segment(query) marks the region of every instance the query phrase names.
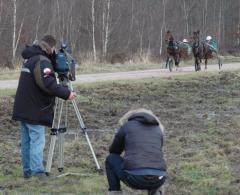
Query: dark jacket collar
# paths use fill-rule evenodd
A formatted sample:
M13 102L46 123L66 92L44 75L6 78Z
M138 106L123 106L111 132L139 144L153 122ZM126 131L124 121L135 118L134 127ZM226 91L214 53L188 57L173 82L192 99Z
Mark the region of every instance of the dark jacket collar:
M22 57L25 59L30 59L30 58L35 56L42 55L46 57L51 61L52 65L54 65L55 67L56 61L56 56L55 52L52 54L48 54L38 45L34 45L30 46L26 46L26 47L23 51L22 53Z
M25 46L27 47L23 50L22 55L22 56L24 59L28 59L35 56L39 55L43 55L47 57L45 52L43 51L39 45L33 45L31 46Z

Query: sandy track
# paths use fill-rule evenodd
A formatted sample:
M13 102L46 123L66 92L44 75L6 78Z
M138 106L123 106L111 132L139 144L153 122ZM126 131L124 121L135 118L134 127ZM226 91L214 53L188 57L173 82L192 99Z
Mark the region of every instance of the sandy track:
M168 69L155 69L136 71L121 72L109 73L86 74L84 75L77 75L77 80L73 83L89 83L93 82L112 81L119 80L138 79L142 78L161 77L168 77L170 76L188 74L194 72L194 67L180 67L178 71L174 71L170 73ZM0 80L0 89L12 89L17 88L18 80ZM229 64L224 64L222 68L223 72L225 70L235 70L240 69L240 63L233 63ZM202 70L207 72L214 71L219 71L218 66L216 65L209 65L207 70ZM203 65L201 69L204 69Z

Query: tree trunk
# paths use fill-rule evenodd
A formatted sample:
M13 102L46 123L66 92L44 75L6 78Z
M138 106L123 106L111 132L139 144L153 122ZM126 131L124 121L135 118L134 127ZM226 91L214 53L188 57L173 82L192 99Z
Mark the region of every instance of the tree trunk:
M133 29L133 25L134 11L134 2L133 1L135 0L131 0L131 16L130 25L130 29L128 33L128 38L126 46L126 49L124 50L128 49L131 42L132 33Z
M25 12L23 17L22 19L20 27L18 31L18 35L17 32L16 24L17 20L16 22L17 7L16 2L17 4L17 0L13 0L13 33L12 50L12 57L11 64L10 68L14 68L15 67L16 53L18 46L22 30L25 16Z
M15 50L16 46L16 21L17 7L16 2L18 0L13 0L13 30L12 45L12 55L11 66L13 66L9 68L14 68L15 64L16 52L16 48Z
M165 0L162 0L163 8L163 18L160 34L160 52L159 50L160 57L162 55L163 47L163 32L165 28L166 24L166 20L165 22L166 18L166 7Z
M106 21L105 26L106 24L105 31L104 43L103 54L104 58L106 58L107 54L107 50L109 39L109 32L110 34L109 28L109 24L110 20L109 22L110 16L110 6L111 0L106 0L107 2L106 7L107 5L106 14Z
M95 34L95 0L92 0L92 8L91 6L92 10L91 9L92 13L92 40L93 54L93 58L95 62L97 59L96 49Z
M3 2L4 1L0 0L0 25L2 21L2 17L3 7Z
M218 25L218 45L220 45L221 41L221 31L222 27L221 29L222 21L222 0L220 0L219 6L219 10Z
M187 34L189 34L189 18L188 20L189 15L189 11L186 5L186 0L183 0L184 11L184 15L186 24L186 29L185 29Z
M207 25L207 18L208 4L208 0L205 0L205 2L203 10L203 35L206 36L207 34L207 27L206 29Z
M35 40L38 40L38 33L40 20L40 13L37 19L36 28L35 36Z
M240 46L240 0L238 6L239 7L238 10L238 14L239 12L238 16L238 20L237 33L237 47L239 50Z

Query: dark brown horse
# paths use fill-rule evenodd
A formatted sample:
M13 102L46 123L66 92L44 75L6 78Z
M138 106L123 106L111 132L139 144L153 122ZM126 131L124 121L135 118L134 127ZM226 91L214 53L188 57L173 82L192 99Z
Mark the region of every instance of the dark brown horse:
M169 31L168 30L165 36L165 40L167 47L167 52L166 67L166 69L168 65L171 72L172 70L171 66L173 59L175 63L175 65L178 69L180 61L180 50L177 42L175 41L173 36L171 32Z
M193 38L192 50L194 58L195 71L200 71L201 69L201 64L203 56L203 45L199 38L200 31L195 31L197 32L193 32L193 35L192 40Z
M213 58L213 55L217 56L219 68L220 70L222 66L222 63L218 53L216 44L215 42L211 40L206 40L202 41L201 42L199 37L200 31L195 31L197 32L193 32L193 35L192 40L193 38L192 50L194 58L195 68L196 71L200 71L201 69L201 63L203 59L205 63L205 69L207 69L207 67L208 59Z
M205 69L207 69L208 58L209 59L210 59L214 57L215 56L217 58L218 62L219 69L221 69L222 65L222 62L217 49L217 45L215 41L211 40L205 40L203 43L203 58L205 61Z

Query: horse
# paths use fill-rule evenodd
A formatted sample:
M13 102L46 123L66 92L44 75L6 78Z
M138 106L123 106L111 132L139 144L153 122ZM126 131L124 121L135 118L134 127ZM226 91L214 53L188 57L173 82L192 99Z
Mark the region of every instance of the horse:
M205 71L207 68L208 59L210 59L214 57L214 55L215 55L218 61L218 65L220 70L222 66L222 62L218 52L217 46L216 42L211 39L203 41L203 59L205 59ZM207 38L210 37L209 35Z
M200 31L195 31L197 32L193 32L193 38L192 36L193 41L192 46L192 50L194 58L195 71L200 71L201 69L201 64L203 56L203 48L204 48L202 43L199 38Z
M171 32L169 31L168 30L165 36L165 42L167 46L167 55L166 64L166 68L169 67L170 72L172 71L173 61L175 62L175 66L178 68L179 67L180 59L180 50L178 44L178 42L174 41L174 38Z
M216 43L214 42L210 36L208 36L206 40L202 41L200 41L199 37L200 31L195 31L197 32L193 32L193 35L192 40L193 38L192 50L194 58L195 71L200 71L201 69L201 64L203 59L205 62L205 71L207 68L208 59L213 58L213 54L215 54L218 60L219 69L221 69L222 65L221 59L218 52Z

